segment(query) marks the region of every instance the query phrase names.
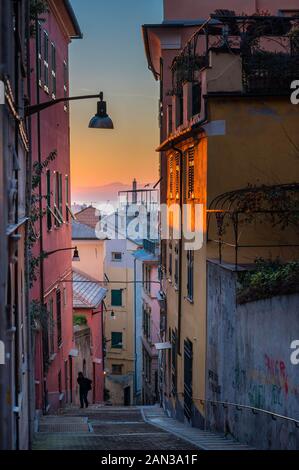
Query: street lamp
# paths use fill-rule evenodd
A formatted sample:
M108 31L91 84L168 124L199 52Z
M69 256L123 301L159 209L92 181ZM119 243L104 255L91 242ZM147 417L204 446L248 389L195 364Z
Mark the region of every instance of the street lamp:
M65 251L74 250L74 252L72 260L73 262L77 262L80 261L79 251L78 251L77 247L71 247L69 248L64 248L58 249L51 251L47 252L43 252L43 256L44 258L48 258L51 255L58 252Z
M100 94L94 95L83 95L72 97L65 97L47 101L33 105L27 106L25 109L25 113L26 117L29 117L36 113L55 105L64 102L80 100L99 98L97 105L97 112L94 117L90 121L89 128L104 129L114 129L113 123L111 119L107 113L107 105L105 101L103 101L103 92L98 93Z
M97 106L97 112L95 116L91 119L89 124L89 128L100 129L114 129L114 127L113 123L111 119L107 113L107 106L105 101L103 101L103 92L101 92L99 96L100 97L100 101L98 101Z

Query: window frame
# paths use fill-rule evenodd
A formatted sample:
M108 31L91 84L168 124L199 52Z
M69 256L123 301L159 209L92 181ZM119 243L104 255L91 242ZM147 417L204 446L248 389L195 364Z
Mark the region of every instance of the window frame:
M123 305L123 289L111 289L111 306L114 307L122 307ZM120 294L120 298L119 303L115 303L116 301L115 297L114 299L114 294L115 296L117 292L119 296Z
M111 334L111 349L123 349L123 334L122 332L118 332L112 331ZM114 342L113 339L113 337L114 339L116 334L119 339L120 340Z

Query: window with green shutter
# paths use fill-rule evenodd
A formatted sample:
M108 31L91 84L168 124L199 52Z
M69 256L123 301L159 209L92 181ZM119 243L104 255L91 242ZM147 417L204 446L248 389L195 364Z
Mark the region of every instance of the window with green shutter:
M120 332L111 332L111 348L121 349L123 345L122 342L122 333Z
M119 290L111 290L111 306L122 306L122 291L121 289Z

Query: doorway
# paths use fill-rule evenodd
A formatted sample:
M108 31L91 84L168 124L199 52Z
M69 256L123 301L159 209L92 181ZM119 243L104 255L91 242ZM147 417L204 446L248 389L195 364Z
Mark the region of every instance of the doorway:
M124 388L124 406L130 406L131 404L131 387L129 386Z
M192 378L193 356L193 347L192 343L188 338L184 342L184 414L189 421L190 421L192 414Z

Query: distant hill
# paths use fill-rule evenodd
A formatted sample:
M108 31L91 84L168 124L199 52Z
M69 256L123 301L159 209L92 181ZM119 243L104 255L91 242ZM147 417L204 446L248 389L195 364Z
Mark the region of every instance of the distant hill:
M88 204L95 203L107 203L107 201L116 202L118 198L118 192L121 191L132 190L132 184L126 184L118 182L114 182L106 185L95 187L90 187L74 188L72 191L72 203L84 203ZM142 189L147 183L138 183L138 189Z

